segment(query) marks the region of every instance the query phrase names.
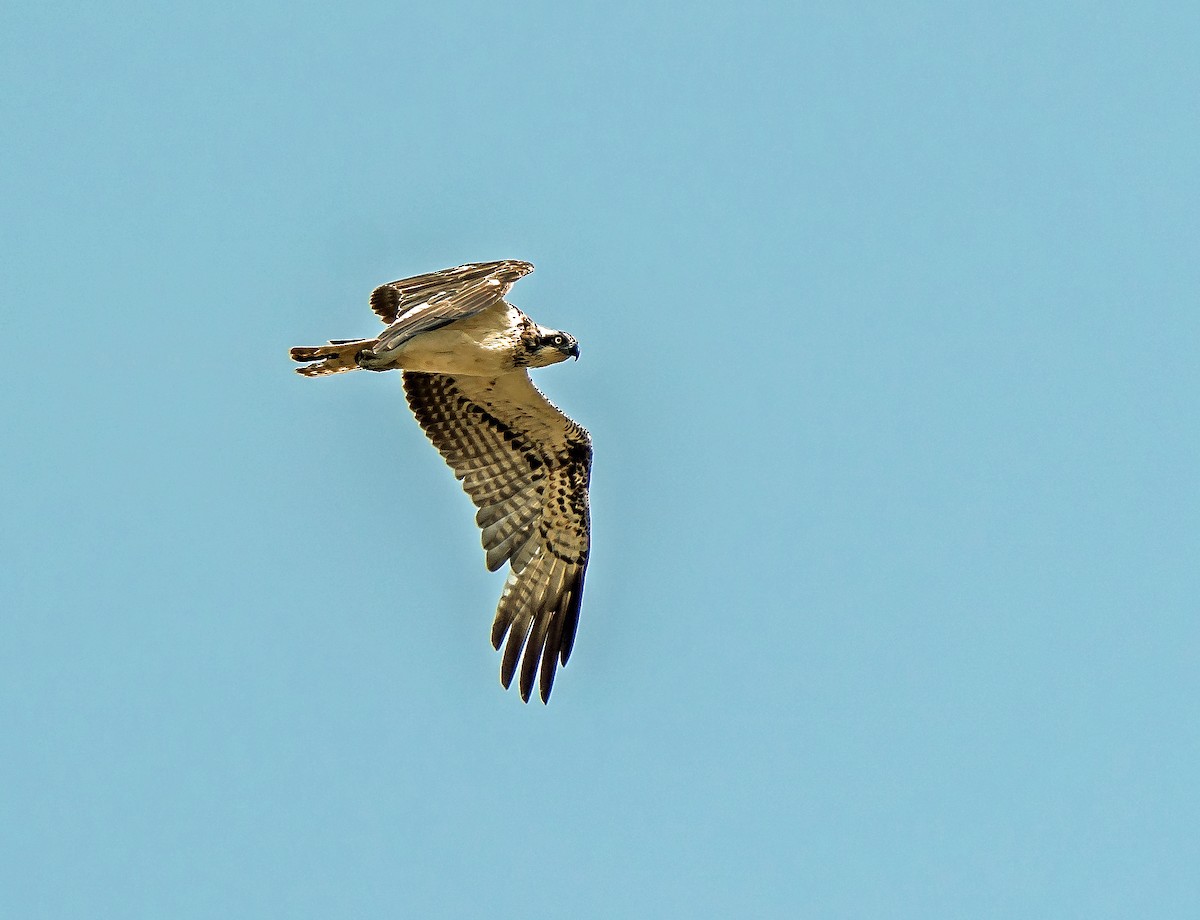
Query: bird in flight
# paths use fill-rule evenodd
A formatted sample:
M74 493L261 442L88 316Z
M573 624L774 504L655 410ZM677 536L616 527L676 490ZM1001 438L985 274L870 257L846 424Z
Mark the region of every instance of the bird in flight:
M332 341L328 345L290 349L301 375L314 377L360 369L376 371L401 370L408 402L419 424L475 504L488 569L494 572L507 562L510 567L491 632L493 648L504 646L500 680L507 690L520 664L519 694L527 703L537 673L542 702L548 701L558 664L566 664L575 638L590 544L589 488L592 450L589 432L552 405L532 383L527 368L548 366L579 355L578 342L569 334L539 325L504 299L513 283L533 270L531 263L510 260L464 265L383 284L372 292L369 305L388 327L376 338Z

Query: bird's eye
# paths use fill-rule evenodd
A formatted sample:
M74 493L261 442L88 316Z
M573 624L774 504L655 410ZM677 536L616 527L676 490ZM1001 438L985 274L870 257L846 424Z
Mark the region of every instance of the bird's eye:
M561 346L565 341L563 335L554 335L551 340L552 345L557 346Z

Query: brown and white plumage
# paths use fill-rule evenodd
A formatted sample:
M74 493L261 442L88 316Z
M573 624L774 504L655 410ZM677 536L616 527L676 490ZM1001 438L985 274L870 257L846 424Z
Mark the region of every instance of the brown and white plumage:
M476 506L488 568L494 571L508 562L510 569L491 630L494 648L504 647L500 679L507 689L520 666L519 692L527 702L537 675L542 701L548 700L558 663L567 662L574 642L590 545L589 487L592 452L589 433L550 403L533 385L525 368L553 364L579 354L576 341L565 333L541 327L503 299L512 283L533 269L528 262L472 263L383 285L372 292L371 307L389 326L377 339L334 342L327 346L291 349L294 360L310 363L296 370L309 377L361 368L376 370L401 369L409 405L426 434L445 459Z

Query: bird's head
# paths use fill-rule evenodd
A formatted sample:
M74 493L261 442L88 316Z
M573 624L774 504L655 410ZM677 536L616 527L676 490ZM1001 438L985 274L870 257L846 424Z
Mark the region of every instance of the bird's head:
M534 367L546 366L564 361L569 357L579 358L579 349L577 340L567 333L538 326L536 339L529 355L528 365Z

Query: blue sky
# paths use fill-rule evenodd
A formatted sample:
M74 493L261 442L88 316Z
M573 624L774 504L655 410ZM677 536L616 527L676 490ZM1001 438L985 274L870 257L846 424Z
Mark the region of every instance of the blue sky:
M1200 14L1195 4L477 4L8 4L0 15L4 451L0 656L0 885L11 917L175 917L1194 917L1200 909L1200 800L1198 315ZM501 690L487 634L502 579L485 571L469 502L407 413L396 374L302 380L288 367L287 347L373 332L366 295L383 280L498 257L535 262L510 299L581 341L582 360L537 373L537 383L594 433L594 547L577 646L547 708Z

